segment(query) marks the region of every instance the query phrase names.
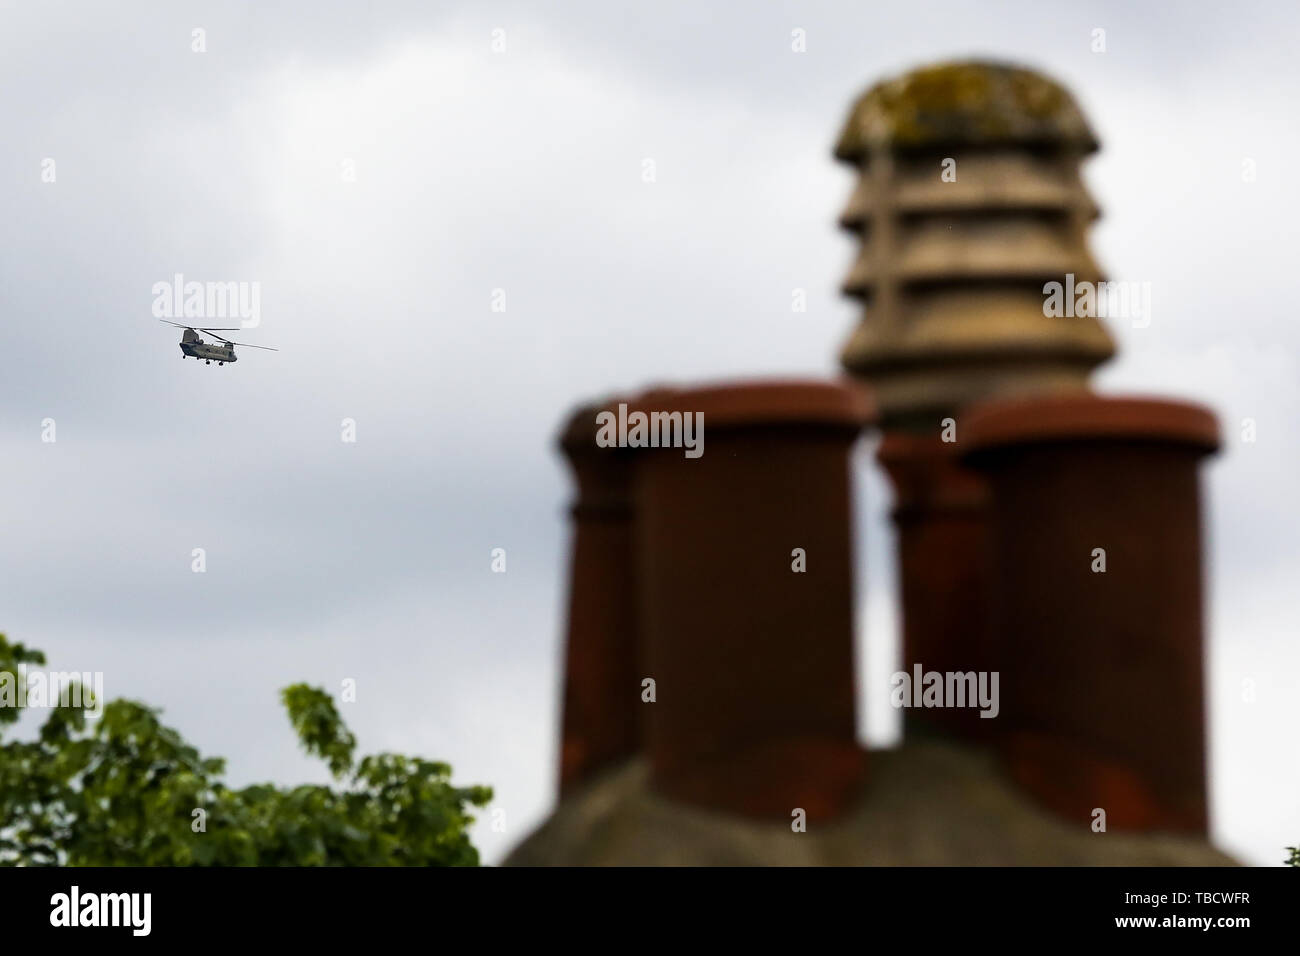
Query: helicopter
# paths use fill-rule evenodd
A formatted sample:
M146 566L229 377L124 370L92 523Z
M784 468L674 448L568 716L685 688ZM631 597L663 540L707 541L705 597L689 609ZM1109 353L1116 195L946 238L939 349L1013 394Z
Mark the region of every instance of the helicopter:
M234 342L215 333L222 331L238 331L238 328L200 328L187 326L163 319L159 321L184 329L180 345L183 359L191 356L208 364L216 362L219 366L237 361L234 349L234 345L275 351L279 349ZM197 333L201 332L209 334L219 342L207 342Z

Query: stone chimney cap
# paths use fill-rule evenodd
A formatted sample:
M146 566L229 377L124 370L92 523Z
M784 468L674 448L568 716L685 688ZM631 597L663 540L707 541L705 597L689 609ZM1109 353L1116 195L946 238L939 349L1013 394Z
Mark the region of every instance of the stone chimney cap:
M874 148L896 151L928 149L952 145L973 146L1017 145L1071 148L1085 154L1095 151L1099 144L1074 99L1064 87L1036 71L988 61L959 61L924 67L873 86L856 101L834 151L837 159L857 164Z

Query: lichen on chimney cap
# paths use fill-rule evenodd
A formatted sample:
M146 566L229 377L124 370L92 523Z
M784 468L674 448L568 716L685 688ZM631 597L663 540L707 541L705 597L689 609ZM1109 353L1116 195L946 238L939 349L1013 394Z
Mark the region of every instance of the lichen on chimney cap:
M1065 147L1092 153L1099 145L1073 97L1063 86L1036 71L988 61L961 61L926 66L873 86L856 101L834 151L837 159L856 163L873 148L903 151L950 145L985 146L1014 144Z

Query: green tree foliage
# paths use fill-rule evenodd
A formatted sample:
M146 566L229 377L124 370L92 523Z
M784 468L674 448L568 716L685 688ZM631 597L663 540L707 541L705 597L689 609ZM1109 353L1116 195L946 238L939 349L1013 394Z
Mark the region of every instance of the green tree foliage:
M1300 867L1300 847L1286 847L1289 853L1289 857L1286 862L1287 865Z
M283 789L267 783L233 791L221 782L225 760L203 757L176 732L160 723L158 710L121 698L105 704L101 718L88 720L81 708L52 707L35 741L0 741L0 865L359 865L478 865L478 854L467 837L471 808L485 806L493 795L487 786L454 787L449 765L386 752L354 761L355 739L344 724L329 694L301 683L282 690L282 700L305 751L324 760L339 787L309 784ZM17 665L43 665L44 655L0 636L0 680L12 690L20 672ZM19 719L19 710L0 695L0 733Z

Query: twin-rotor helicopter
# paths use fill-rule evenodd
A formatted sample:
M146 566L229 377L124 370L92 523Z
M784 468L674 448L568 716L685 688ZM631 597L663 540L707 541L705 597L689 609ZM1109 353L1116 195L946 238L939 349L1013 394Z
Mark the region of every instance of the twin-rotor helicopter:
M180 343L183 358L193 357L207 364L215 362L218 366L237 361L233 346L279 351L274 348L234 342L215 333L222 331L239 331L239 328L201 328L188 326L163 319L159 321L184 329ZM199 334L201 332L209 335L216 341L212 342L205 341Z

